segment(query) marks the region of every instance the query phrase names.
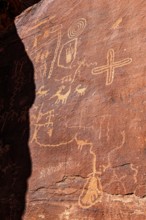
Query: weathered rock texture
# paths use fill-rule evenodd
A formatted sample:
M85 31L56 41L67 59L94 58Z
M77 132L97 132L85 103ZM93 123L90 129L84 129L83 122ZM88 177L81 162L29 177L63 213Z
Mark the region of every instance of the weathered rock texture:
M17 191L19 183L23 178L25 183L30 176L26 204L26 210L23 220L110 220L146 220L146 127L145 123L146 117L146 66L145 62L146 50L145 30L146 18L146 2L142 0L105 1L87 0L43 0L18 16L15 22L19 37L18 41L21 45L21 52L16 48L9 33L4 39L11 38L10 43L2 62L3 66L13 60L13 68L10 85L12 89L6 101L5 109L9 108L9 112L2 110L2 130L7 131L8 142L5 148L5 153L10 147L9 142L14 142L16 146L11 149L16 152L12 162L20 168L18 182L16 172L10 179L17 183L12 189L8 186L15 195L15 201L11 198L12 213L14 213L12 205L19 201L16 195L22 194L23 184L19 184L21 188ZM9 54L11 45L13 45L13 53ZM3 203L9 205L6 201L7 193ZM23 204L26 192L23 192ZM8 76L4 82L8 82ZM31 160L32 162L32 174L31 171ZM29 148L32 153L30 157Z

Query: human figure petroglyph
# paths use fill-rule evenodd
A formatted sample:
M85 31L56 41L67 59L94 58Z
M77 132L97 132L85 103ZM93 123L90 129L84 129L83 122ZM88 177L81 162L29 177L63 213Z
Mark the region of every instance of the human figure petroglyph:
M115 73L115 69L121 67L122 67L131 63L132 62L132 58L127 58L119 61L115 61L115 53L113 49L109 49L111 50L108 50L107 55L107 64L103 66L93 68L91 72L92 72L93 76L94 75L102 74L106 72L107 73L106 80L106 85L108 85L112 84L114 79Z

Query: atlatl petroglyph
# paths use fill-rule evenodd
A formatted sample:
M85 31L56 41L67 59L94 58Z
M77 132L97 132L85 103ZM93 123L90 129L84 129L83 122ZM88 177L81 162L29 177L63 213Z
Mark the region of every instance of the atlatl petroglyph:
M115 53L113 49L110 49L107 53L107 64L103 66L93 68L92 70L92 74L95 75L102 74L106 72L107 74L106 81L106 85L108 85L112 84L112 83L114 79L115 73L115 69L121 67L122 67L131 63L132 62L132 58L127 58L119 61L115 61Z

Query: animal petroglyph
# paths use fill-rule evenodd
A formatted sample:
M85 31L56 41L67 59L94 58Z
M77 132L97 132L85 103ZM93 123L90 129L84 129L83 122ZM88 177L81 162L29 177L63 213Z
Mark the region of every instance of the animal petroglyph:
M62 93L65 88L65 86L61 86L57 92L49 99L51 100L53 98L57 97L57 100L54 102L57 104L61 102L62 104L66 104L68 98L71 92L71 86L69 89L66 93L62 94L64 93Z
M47 95L48 91L49 90L45 90L44 87L45 86L41 86L38 90L36 94L39 96L43 96Z
M82 87L82 85L80 84L76 87L75 91L78 95L83 96L85 93L87 89L87 87Z
M76 138L78 137L75 137L75 140L78 146L78 149L81 150L82 150L83 147L89 145L93 144L87 141L89 140L80 140Z
M108 85L112 84L112 83L114 79L115 73L115 69L121 67L122 67L131 63L132 62L132 58L127 58L119 61L115 61L115 53L113 49L110 49L107 53L107 64L103 66L93 68L92 70L92 74L95 75L101 74L106 72L107 74L106 81L106 85Z

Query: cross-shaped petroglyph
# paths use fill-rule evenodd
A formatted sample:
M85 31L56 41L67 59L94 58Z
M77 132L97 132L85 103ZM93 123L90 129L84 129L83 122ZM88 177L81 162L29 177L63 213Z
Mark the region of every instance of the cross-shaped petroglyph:
M112 84L113 80L114 80L115 70L117 68L122 67L131 63L132 62L132 58L126 58L122 60L118 61L115 61L115 53L113 49L109 49L111 50L108 50L107 55L107 64L102 66L93 68L92 70L92 74L94 75L101 74L105 72L107 73L106 81L106 85L108 85Z

